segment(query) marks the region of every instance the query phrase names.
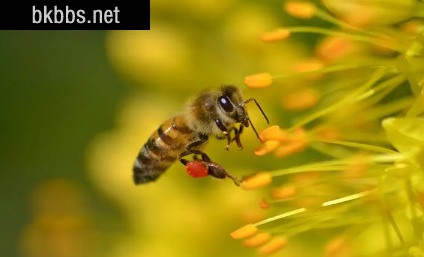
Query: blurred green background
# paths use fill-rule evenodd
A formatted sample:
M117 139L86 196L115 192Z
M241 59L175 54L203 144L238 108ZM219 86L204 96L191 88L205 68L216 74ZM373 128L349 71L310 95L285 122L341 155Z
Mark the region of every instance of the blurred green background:
M85 170L85 148L95 134L100 131L111 128L119 99L129 92L111 66L105 54L105 31L0 31L0 57L2 61L0 94L3 98L0 102L1 121L1 195L3 206L0 215L1 228L0 256L33 256L29 253L24 254L20 251L21 247L20 242L26 229L30 226L37 208L34 204L35 191L51 180L62 179L77 184L90 200L90 205L93 210L119 216L116 208L105 200L93 187L87 178ZM66 198L57 200L66 202Z
M151 31L0 31L1 86L0 90L1 134L0 175L2 208L0 212L0 256L44 257L125 256L255 256L255 251L241 246L239 242L231 239L229 233L243 224L265 218L265 212L259 208L260 192L246 192L234 187L231 181L218 181L210 178L194 179L186 175L182 165L176 164L155 184L135 187L131 179L131 167L139 150L154 129L183 106L186 99L204 88L236 83L248 97L256 96L273 124L287 125L295 114L285 114L273 89L249 90L242 84L244 76L260 72L285 73L296 59L308 55L307 46L316 40L313 36L296 37L286 42L268 45L259 41L259 35L276 27L298 23L283 13L281 1L260 2L256 1L218 0L203 1L189 0L178 2L158 0L151 3ZM303 162L299 157L276 161L272 156L253 158L253 150L259 143L250 129L243 134L244 150L239 152L234 145L229 154L224 151L225 143L214 139L207 148L211 157L221 163L237 176L246 175L259 170L293 165ZM251 106L251 117L259 131L267 126L259 112Z

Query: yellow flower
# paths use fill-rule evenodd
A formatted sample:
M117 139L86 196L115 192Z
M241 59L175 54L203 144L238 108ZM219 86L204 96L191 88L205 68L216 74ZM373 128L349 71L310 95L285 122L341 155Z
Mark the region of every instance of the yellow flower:
M284 10L289 14L295 17L300 18L308 19L314 16L316 11L316 7L313 3L305 1L285 1L284 4Z
M258 250L258 254L262 256L270 255L270 254L274 253L284 247L287 243L287 239L286 237L278 236L273 238L269 241L263 246Z
M257 247L263 244L268 241L271 237L272 236L268 233L264 233L259 233L248 239L246 239L243 243L245 246L250 247Z
M280 29L278 29L264 33L261 36L261 40L265 42L269 42L280 41L289 37L290 35L290 31L282 28Z
M270 74L268 73L260 73L248 76L247 75L244 79L244 82L246 86L253 88L258 88L267 87L272 84L272 78Z
M251 236L255 234L258 230L254 225L250 224L249 224L235 231L230 234L233 239L243 239Z
M296 188L295 186L291 184L289 184L276 188L272 189L271 194L272 198L276 200L280 200L287 199L294 197L296 194Z
M259 136L262 141L275 140L282 141L287 140L289 134L286 132L280 129L280 127L276 125L272 125L274 126L271 126L262 131Z
M247 178L242 180L241 187L244 189L249 190L256 189L264 187L268 185L272 182L272 177L270 173L266 172L259 172Z
M269 140L267 141L266 141L255 149L254 152L254 154L258 156L262 156L267 154L271 152L277 148L280 144L280 141L276 140Z
M322 69L323 69L324 65L320 60L315 58L310 58L312 59L307 59L299 62L295 64L294 68L294 72L299 73L304 73L314 71L318 71ZM318 73L318 74L304 76L307 78L314 79L318 79L323 77L323 74Z
M316 89L311 87L311 88L300 89L300 90L285 94L281 102L283 107L286 109L295 111L298 110L302 110L310 108L316 105L320 98L320 93Z

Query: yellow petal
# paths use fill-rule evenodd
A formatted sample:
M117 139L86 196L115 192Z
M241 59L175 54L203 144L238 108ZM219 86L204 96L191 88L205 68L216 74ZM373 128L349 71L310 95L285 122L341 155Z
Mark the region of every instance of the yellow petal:
M244 77L244 84L249 87L254 88L260 88L267 87L272 84L272 78L270 73L263 72L265 73L260 73Z
M268 241L270 238L271 237L269 233L259 233L254 236L244 241L244 245L247 247L256 247L261 245Z
M241 239L249 237L253 235L258 231L257 227L252 224L248 224L231 233L230 236L234 239Z
M311 58L311 59L304 60L298 63L294 66L294 71L298 73L300 73L316 71L323 69L324 65L320 60L315 58ZM323 77L323 74L319 73L317 74L304 76L307 78L312 79L318 79Z
M262 141L275 140L283 141L287 139L288 137L288 133L283 130L281 130L279 126L275 125L271 126L262 131L259 136Z
M290 35L290 31L286 29L276 29L276 30L268 32L265 33L261 35L261 40L265 42L270 42L279 41L289 37Z
M258 250L258 254L263 256L271 254L279 250L284 247L287 243L287 238L280 236L279 236L272 239Z
M293 185L288 185L290 184L277 188L274 188L271 192L271 194L272 198L276 200L283 199L287 199L292 197L295 196L296 192L296 187Z
M317 90L313 88L308 88L310 89L304 89L288 94L286 94L283 98L282 104L285 109L292 110L302 110L313 107L318 102L320 98L320 94Z
M307 145L306 142L302 142L300 141L298 142L294 142L281 146L274 152L276 157L278 157L280 158L295 154L302 151L306 148Z
M316 11L316 7L313 3L309 2L301 1L286 1L284 4L284 10L289 14L294 17L307 19L311 18L315 15Z
M262 145L258 146L254 151L254 154L258 156L261 156L266 155L266 154L271 152L277 148L280 144L280 142L276 140L268 140L270 141L265 141Z
M247 178L242 181L241 186L242 188L248 190L260 188L264 187L268 185L272 182L272 177L270 173L268 172L259 172Z

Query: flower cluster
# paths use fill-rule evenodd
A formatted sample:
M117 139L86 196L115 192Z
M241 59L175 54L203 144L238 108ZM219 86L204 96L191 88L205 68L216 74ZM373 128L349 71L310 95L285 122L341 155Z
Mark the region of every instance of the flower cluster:
M291 74L272 74L264 72L247 76L244 81L248 87L263 90L274 87L280 87L282 108L293 111L310 111L307 115L297 119L291 127L285 128L275 125L268 127L259 135L264 143L257 147L254 152L258 157L274 153L276 159L303 153L307 148L323 154L323 160L293 167L259 172L245 179L240 186L247 190L263 189L266 193L259 207L270 213L270 217L256 223L249 224L231 233L231 238L243 240L246 247L258 247L258 254L268 255L286 246L288 241L309 231L319 230L326 242L322 252L326 256L364 256L372 254L384 257L389 252L398 256L424 256L424 211L423 206L424 174L424 23L418 19L423 17L424 3L415 0L399 1L392 0L348 1L322 0L331 13L308 1L284 1L284 9L289 15L302 19L319 19L334 25L334 28L309 27L292 27L278 28L260 36L264 43L277 43L299 33L316 33L324 36L316 45L313 56L295 65ZM293 77L300 77L309 82L292 88L284 86L280 82ZM375 242L370 242L369 237L376 238Z

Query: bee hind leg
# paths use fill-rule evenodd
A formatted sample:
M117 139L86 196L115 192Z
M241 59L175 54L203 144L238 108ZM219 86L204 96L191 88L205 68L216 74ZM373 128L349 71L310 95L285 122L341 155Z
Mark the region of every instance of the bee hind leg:
M184 151L178 155L178 158L185 167L186 163L182 158L188 155L193 154L194 154L193 158L194 160L198 160L198 157L195 155L200 155L202 160L203 161L207 162L211 162L211 160L206 153L203 152L195 148L198 148L207 142L208 138L209 137L204 137L198 141L192 143L187 146L185 151Z
M179 159L179 160L185 167L190 161L186 159Z
M240 186L240 182L237 178L230 174L225 170L225 168L218 164L213 162L204 162L204 165L207 167L209 175L219 179L223 179L227 177L231 179L232 179L236 186Z

